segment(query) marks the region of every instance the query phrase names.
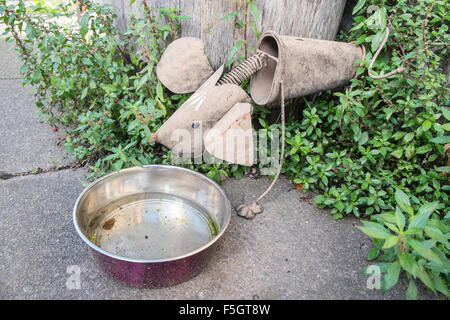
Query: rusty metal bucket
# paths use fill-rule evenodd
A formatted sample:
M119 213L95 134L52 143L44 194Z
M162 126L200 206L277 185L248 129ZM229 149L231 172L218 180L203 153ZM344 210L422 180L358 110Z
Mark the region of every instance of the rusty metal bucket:
M285 98L286 100L341 86L345 84L355 76L355 61L364 59L364 49L349 43L279 35L271 30L263 34L258 49L268 57L266 66L252 75L250 85L251 98L259 105L270 104L280 99L280 81L283 81Z

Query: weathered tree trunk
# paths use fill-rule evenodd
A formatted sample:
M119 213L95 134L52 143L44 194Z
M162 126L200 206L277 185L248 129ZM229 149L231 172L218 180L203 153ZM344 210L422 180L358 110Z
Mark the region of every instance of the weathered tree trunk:
M218 68L222 64L228 60L229 53L235 42L244 39L244 28L237 28L235 24L237 19L244 20L243 15L223 21L219 20L233 11L244 9L245 0L146 0L151 7L173 7L181 9L181 14L193 19L181 22L181 36L191 36L201 38L205 43L208 56L214 68ZM259 8L261 17L257 26L260 31L274 30L280 34L331 40L335 38L339 27L346 0L256 0L255 2ZM96 0L100 2L111 4L118 16L118 26L122 29L127 28L128 16L132 13L138 14L142 11L140 1L138 0L130 7L129 0ZM248 26L247 31L247 48L256 48L257 40Z

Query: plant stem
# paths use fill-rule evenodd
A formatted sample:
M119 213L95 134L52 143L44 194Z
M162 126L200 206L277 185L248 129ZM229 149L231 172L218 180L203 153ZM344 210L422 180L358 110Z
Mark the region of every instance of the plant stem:
M248 10L249 0L246 0L244 14L244 60L248 59L247 58L247 34L248 16Z

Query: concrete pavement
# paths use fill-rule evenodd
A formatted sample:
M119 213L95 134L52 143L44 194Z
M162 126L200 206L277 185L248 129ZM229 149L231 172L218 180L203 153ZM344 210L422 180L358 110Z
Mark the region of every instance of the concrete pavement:
M366 289L367 276L358 274L367 263L365 259L367 252L371 248L370 241L353 226L359 222L352 218L336 221L326 211L315 208L305 198L305 194L293 188L287 179L282 178L264 202L265 211L250 222L233 214L231 223L212 260L206 269L195 278L173 287L160 289L138 289L128 287L111 279L101 271L94 262L87 246L80 240L73 227L72 218L73 205L82 188L80 181L84 178L86 171L82 169L67 170L15 178L0 182L0 261L0 298L7 299L382 299L381 292ZM234 205L253 199L266 187L269 180L245 178L241 180L226 180L223 186ZM72 266L80 269L81 288L70 290L66 287ZM403 299L408 282L402 278L399 284L383 298L389 299ZM421 297L433 297L420 287ZM246 199L241 198L243 189L248 193Z
M0 36L0 138L0 173L19 173L42 169L47 169L66 165L73 161L72 157L65 152L63 147L56 145L57 139L62 133L53 131L49 125L39 118L32 87L28 86L23 86L20 73L19 60L12 44L6 43Z

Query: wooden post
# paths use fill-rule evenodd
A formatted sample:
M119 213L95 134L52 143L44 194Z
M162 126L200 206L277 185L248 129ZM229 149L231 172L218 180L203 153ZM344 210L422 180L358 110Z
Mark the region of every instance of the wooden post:
M233 11L242 9L245 5L245 0L147 0L148 4L154 7L172 7L181 9L181 14L192 18L191 20L183 21L181 25L181 36L191 36L200 38L204 41L208 56L214 69L227 61L231 49L236 41L244 39L244 28L236 28L236 19L244 20L242 16L223 21L219 20ZM260 31L274 30L280 34L329 40L334 40L338 30L346 0L255 0L261 15L258 27ZM134 4L130 6L130 0L97 0L98 2L111 4L118 16L118 26L122 29L126 29L129 14L142 12L140 0L136 0ZM247 48L256 48L257 42L251 30L247 27Z

